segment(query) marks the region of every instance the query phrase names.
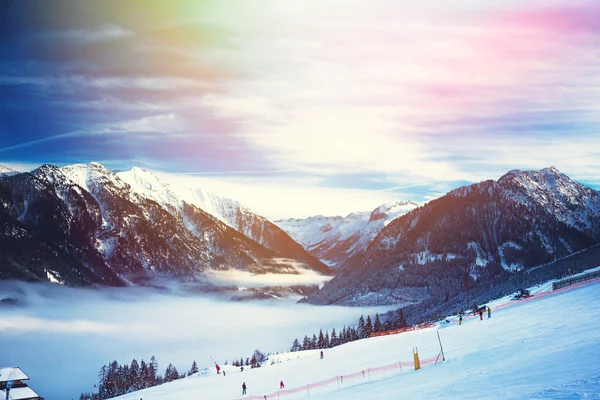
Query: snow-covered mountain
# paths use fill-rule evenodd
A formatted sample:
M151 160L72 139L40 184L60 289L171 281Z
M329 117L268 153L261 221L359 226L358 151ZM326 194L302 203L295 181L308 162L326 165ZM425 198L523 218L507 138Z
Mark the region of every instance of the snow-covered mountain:
M350 258L364 251L382 229L393 220L417 207L417 204L410 201L397 201L381 205L371 212L360 212L352 213L344 217L337 216L333 217L315 216L304 219L286 219L274 221L280 227L312 254L333 268L338 268Z
M207 269L219 270L234 269L256 273L299 273L294 266L298 264L310 269L329 270L326 266L305 253L314 262L308 262L267 248L238 232L192 204L181 202L176 210L138 193L117 175L100 164L93 163L86 165L71 165L60 168L46 164L33 172L0 177L0 261L4 261L0 273L0 277L58 282L76 285L91 284L124 285L132 281L141 283L164 276L191 279Z
M0 176L5 175L13 175L18 174L18 172L11 169L2 165L0 165Z
M432 304L439 304L460 294L468 287L488 286L513 274L563 257L598 243L600 239L600 193L570 179L552 167L536 171L511 171L496 181L490 180L457 189L393 221L387 225L369 246L362 257L348 260L338 276L326 284L319 293L307 300L317 303L340 303L349 304L399 302L415 303L426 300Z
M149 171L135 167L128 171L116 173L118 177L131 186L133 192L140 196L157 202L174 215L180 215L185 218L183 214L185 204L192 205L211 215L247 237L278 253L283 257L293 259L304 263L319 272L328 274L332 271L311 255L276 225L265 218L254 213L248 208L242 205L236 200L225 198L203 190L195 186L174 189L171 185Z

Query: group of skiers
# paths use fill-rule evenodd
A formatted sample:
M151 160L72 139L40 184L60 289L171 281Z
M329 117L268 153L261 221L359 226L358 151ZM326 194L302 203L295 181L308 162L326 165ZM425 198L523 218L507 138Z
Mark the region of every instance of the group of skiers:
M242 395L245 395L247 391L247 386L245 382L243 382L242 385ZM280 389L284 389L285 387L283 380L281 380L280 383Z
M486 310L489 318L487 319L491 318L491 313L492 311L490 306L487 306L487 311L485 305L480 308L478 308L476 302L474 302L473 312L473 316L479 314L480 318L480 320L483 320L483 314ZM459 314L459 325L462 325L463 318L463 314L462 310Z
M245 395L247 392L247 388L248 388L245 382L245 380L242 384L242 395ZM280 390L285 388L285 386L283 380L281 380L279 386ZM324 355L322 349L320 352L320 358L323 359ZM224 369L223 372L225 372ZM216 366L218 367L218 365ZM218 368L217 369L218 372ZM242 370L243 372L243 369Z

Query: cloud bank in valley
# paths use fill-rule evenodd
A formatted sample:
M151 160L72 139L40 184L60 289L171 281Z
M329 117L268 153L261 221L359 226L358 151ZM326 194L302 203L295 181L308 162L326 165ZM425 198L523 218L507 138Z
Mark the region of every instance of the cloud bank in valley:
M19 306L0 306L0 341L3 345L2 362L7 365L18 365L31 376L31 385L50 400L62 398L75 398L82 391L92 391L99 367L115 359L121 363L130 363L133 358L148 360L152 354L159 360L161 374L169 363L173 363L180 371L188 370L193 360L197 361L200 367L212 367L211 356L220 362L247 357L257 348L267 352L288 352L293 340L308 334L318 333L318 329L339 329L344 325L355 324L360 313L371 314L385 309L365 309L337 307L318 307L300 304L287 300L229 302L189 293L172 288L167 291L147 288L107 289L77 289L52 285L11 282L0 282L0 298L8 297L18 299ZM55 385L67 373L73 386Z

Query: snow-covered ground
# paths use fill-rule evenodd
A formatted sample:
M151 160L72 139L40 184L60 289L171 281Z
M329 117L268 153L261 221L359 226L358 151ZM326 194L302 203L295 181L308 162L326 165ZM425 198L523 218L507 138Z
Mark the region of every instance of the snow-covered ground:
M18 366L31 377L30 385L47 400L58 400L78 398L80 393L94 390L98 369L116 359L120 364L131 363L133 358L148 361L153 354L158 361L160 375L170 362L181 372L189 370L194 359L200 367L212 366L211 356L221 362L235 358L250 357L256 348L266 352L285 352L290 348L294 339L308 334L319 333L319 328L328 329L356 323L359 316L385 311L388 307L358 309L345 307L322 307L300 304L288 299L264 301L230 302L211 297L206 294L195 294L192 287L174 285L168 289L130 288L78 289L56 285L0 281L0 299L7 297L19 300L18 306L0 305L0 367Z
M358 341L326 350L324 359L319 359L318 351L290 353L272 357L274 364L241 372L236 367L226 366L227 376L216 375L212 367L188 378L123 396L118 400L175 400L188 398L217 399L250 399L277 398L280 380L284 381L286 390L279 393L279 397L293 399L316 396L324 400L345 400L407 398L438 399L572 399L579 398L600 399L600 331L597 327L600 307L600 280L551 294L551 284L540 285L531 291L539 297L513 303L509 296L490 303L494 311L491 318L468 317L459 327L455 317L433 328ZM438 331L443 341L446 362L425 365L417 372L409 366L412 359L412 348L417 347L422 360L439 355ZM248 396L241 396L242 381L248 386ZM307 385L331 379L331 383L321 386ZM379 366L390 366L382 371L372 371ZM299 388L295 394L287 393L295 388ZM340 376L347 378L340 382Z

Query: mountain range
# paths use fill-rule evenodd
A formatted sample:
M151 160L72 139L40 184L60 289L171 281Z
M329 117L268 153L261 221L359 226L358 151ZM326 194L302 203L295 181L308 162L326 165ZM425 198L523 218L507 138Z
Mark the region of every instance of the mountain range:
M332 271L307 252L273 224L230 202L220 207L234 216L231 224L245 229L252 237L247 236L195 205L179 198L166 184L162 184L149 172L135 169L127 173L116 174L96 162L86 165L77 164L60 167L45 165L29 173L3 174L0 178L0 248L0 278L58 282L73 285L89 285L98 284L120 286L166 278L193 280L207 270L240 270L258 274L267 273L299 274L305 269L327 274Z
M116 173L97 163L60 166L44 165L31 172L19 173L2 167L0 172L0 278L55 282L71 285L111 285L152 284L168 280L203 281L213 271L300 275L307 271L336 276L318 290L316 285L290 289L307 297L301 301L317 304L372 305L394 304L412 308L416 313L445 303L459 304L469 292L482 293L510 281L513 285L535 270L556 271L543 266L596 245L600 242L600 193L572 180L553 167L535 171L512 170L496 181L490 180L459 188L421 206L409 201L387 203L370 212L356 212L344 217L317 216L304 219L289 219L272 222L239 203L193 186L173 189L164 178L139 168ZM291 288L264 288L263 295L270 296ZM209 283L205 290L217 290ZM585 260L593 260L594 251Z
M337 276L326 284L320 291L304 300L312 303L357 305L392 304L408 305L422 303L433 307L463 294L470 288L492 286L515 275L597 244L600 240L600 192L573 181L555 168L551 167L536 171L512 170L496 181L490 180L459 188L412 211L391 221L369 245L361 257L348 259Z

